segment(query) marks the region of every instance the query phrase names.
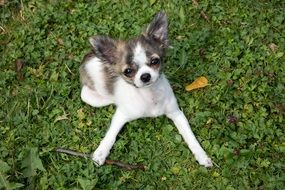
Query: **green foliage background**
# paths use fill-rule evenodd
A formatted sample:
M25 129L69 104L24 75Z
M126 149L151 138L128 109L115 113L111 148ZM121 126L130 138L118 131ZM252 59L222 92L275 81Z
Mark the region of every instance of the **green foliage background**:
M0 189L187 189L284 189L285 169L284 164L285 140L284 135L285 91L284 87L285 81L285 3L281 0L270 1L262 0L253 1L241 0L217 1L211 0L199 1L199 5L195 5L190 1L179 0L175 1L118 1L77 1L37 0L25 1L8 0L1 8L0 108ZM127 171L111 166L95 167L91 160L56 154L53 150L57 147L64 147L87 153L95 150L106 131L115 108L111 106L99 109L95 109L83 103L80 99L79 66L84 54L89 51L88 37L98 34L106 34L115 38L126 39L137 35L156 12L163 9L167 12L169 19L169 35L173 48L169 49L166 61L166 74L171 82L181 107L190 121L194 132L206 151L216 164L212 169L206 169L198 165L172 123L165 117L138 120L128 124L120 134L110 155L110 159L116 159L131 163L142 163L147 166L147 171ZM208 77L211 85L203 89L189 93L184 90L185 85L201 75ZM24 60L25 67L22 72L24 80L17 80L14 63L18 59ZM209 23L199 14L203 10L209 18Z

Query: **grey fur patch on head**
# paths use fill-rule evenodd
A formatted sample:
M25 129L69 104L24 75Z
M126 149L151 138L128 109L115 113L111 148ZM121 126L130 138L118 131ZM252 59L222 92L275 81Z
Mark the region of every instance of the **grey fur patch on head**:
M162 47L160 43L158 43L152 39L150 38L148 38L143 35L140 35L138 39L138 43L140 43L145 50L147 55L147 56L151 56L152 54L156 54L160 57L163 57L165 52L165 48Z
M126 64L133 69L137 71L139 69L137 63L134 62L134 50L138 43L145 51L145 55L146 53L147 60L146 64L148 65L153 57L157 57L159 58L161 62L158 68L160 72L162 72L163 64L163 60L165 53L166 48L161 47L160 43L158 43L152 39L145 37L147 36L141 35L140 36L127 42L126 47L127 54L126 59Z

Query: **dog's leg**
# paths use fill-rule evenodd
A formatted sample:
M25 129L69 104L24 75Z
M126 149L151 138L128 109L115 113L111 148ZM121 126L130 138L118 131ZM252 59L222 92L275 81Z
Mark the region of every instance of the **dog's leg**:
M98 165L103 165L106 159L109 154L110 150L115 142L116 141L116 137L124 125L126 123L131 120L129 118L124 115L121 111L117 109L112 119L111 125L102 141L101 141L99 146L95 151L92 156L93 161Z
M95 91L90 89L88 86L84 85L82 88L81 93L81 99L86 103L94 107L100 107L108 105L113 103L110 100L105 98L100 95Z
M204 166L206 167L210 167L213 165L211 160L207 155L203 149L200 145L192 131L188 122L188 121L183 112L178 109L177 111L167 114L167 118L168 117L173 121L177 128L179 132L182 136L183 138L186 142L188 146L194 155L199 164Z

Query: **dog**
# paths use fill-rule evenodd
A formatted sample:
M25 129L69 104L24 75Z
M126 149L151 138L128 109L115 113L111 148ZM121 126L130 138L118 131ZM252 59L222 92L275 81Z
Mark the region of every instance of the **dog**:
M166 49L169 47L168 32L168 22L165 12L161 11L156 14L151 22L138 37L125 41L115 40L107 36L98 35L90 38L89 41L92 47L92 51L85 56L80 67L80 77L82 86L81 93L81 100L94 107L102 107L112 104L116 104L116 110L111 122L111 124L105 136L98 147L92 155L92 159L97 166L103 165L112 147L116 140L117 135L126 123L136 119L148 117L155 117L165 115L172 120L195 157L199 164L209 168L213 165L211 160L200 145L193 133L187 120L183 112L179 109L176 98L170 85L163 72L163 61Z

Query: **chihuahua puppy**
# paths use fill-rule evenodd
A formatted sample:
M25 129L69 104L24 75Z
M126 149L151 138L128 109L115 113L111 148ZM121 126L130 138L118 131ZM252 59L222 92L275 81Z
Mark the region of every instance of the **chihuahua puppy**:
M94 36L89 39L92 46L92 52L86 55L80 67L80 76L82 85L81 98L84 102L94 107L100 107L115 104L117 108L111 122L111 124L105 136L98 147L92 155L92 158L96 165L103 165L114 143L119 132L126 123L139 118L150 117L156 117L161 115L165 115L172 120L185 141L200 165L207 167L212 167L212 162L200 145L193 133L185 116L178 106L177 101L170 85L163 72L163 59L165 55L165 50L169 47L168 38L168 24L165 12L160 12L155 15L153 20L142 33L136 38L126 41L118 41L106 36Z

